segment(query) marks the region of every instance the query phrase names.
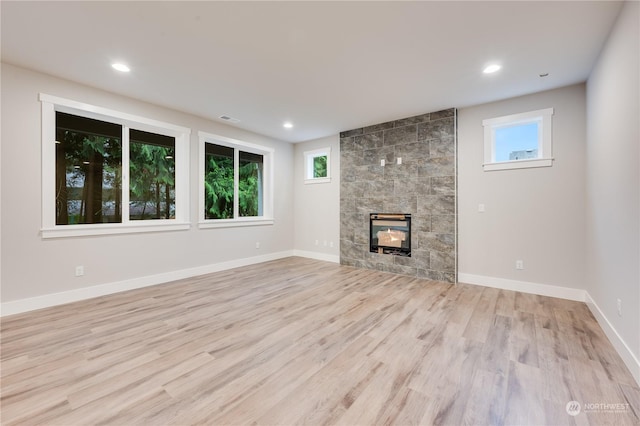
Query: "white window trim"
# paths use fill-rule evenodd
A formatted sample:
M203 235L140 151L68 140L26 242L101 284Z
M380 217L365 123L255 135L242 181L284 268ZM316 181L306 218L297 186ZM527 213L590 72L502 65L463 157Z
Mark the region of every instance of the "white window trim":
M189 216L189 144L191 129L180 126L67 99L40 93L39 97L42 114L42 223L41 234L43 238L77 237L81 236L185 230L190 229ZM123 221L119 223L63 225L56 225L55 192L55 160L56 156L55 141L56 112L62 112L113 123L123 126L122 150L127 153L129 144L127 128L162 134L175 137L176 166L175 189L175 197L176 215L175 219L156 219L147 221L129 220L128 209L129 202L128 171L128 156L123 155L122 214Z
M275 149L201 131L198 132L199 144L198 173L199 208L198 219L198 226L200 229L274 225L273 203L274 187L274 169L273 165ZM238 157L239 150L250 153L258 154L263 156L263 215L254 217L238 217L238 175L234 176L234 219L205 219L205 203L204 196L205 188L204 183L205 169L204 165L205 159L205 143L210 143L231 148L234 148L234 156ZM234 164L238 164L238 158L236 158Z
M317 149L310 151L306 151L303 153L304 159L304 184L312 184L327 183L331 182L331 147L326 147L324 148ZM325 177L316 178L312 177L313 171L313 158L323 155L327 155L327 176Z
M484 162L483 167L484 171L490 171L516 169L525 168L548 167L553 166L552 147L552 116L554 113L554 108L548 108L539 110L505 116L483 120L484 132ZM502 127L531 123L537 122L539 127L538 158L498 162L495 159L495 130Z

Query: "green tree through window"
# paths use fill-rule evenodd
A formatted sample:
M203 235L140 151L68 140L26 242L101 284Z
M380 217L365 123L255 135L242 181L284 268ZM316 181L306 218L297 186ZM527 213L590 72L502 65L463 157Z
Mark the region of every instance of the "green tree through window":
M240 160L239 175L239 216L244 217L258 216L262 215L262 195L262 181L263 159L263 155L254 154L241 151L239 155Z
M160 219L169 219L175 217L175 138L137 130L130 129L130 199L129 212L131 220Z
M322 178L327 177L327 155L319 156L313 158L313 178Z
M234 181L236 149L209 143L205 143L205 170L204 181L205 219L234 219L235 186ZM263 175L264 157L259 154L250 153L238 150L238 182L237 187L238 217L254 217L263 215Z
M205 144L205 219L224 219L233 218L234 206L233 207L234 195L234 149L212 144Z

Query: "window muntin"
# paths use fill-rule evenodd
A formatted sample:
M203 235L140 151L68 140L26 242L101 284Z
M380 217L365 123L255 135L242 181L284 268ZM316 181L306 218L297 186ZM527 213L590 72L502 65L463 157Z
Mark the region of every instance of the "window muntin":
M323 148L304 152L304 163L305 183L323 183L330 182L330 147Z
M273 224L273 149L199 131L200 147L200 209L199 220L200 228Z
M553 113L553 108L534 111L489 119L483 121L485 132L484 136L485 152L485 162L483 166L485 171L551 166L553 159L551 154L552 142L551 122Z
M189 129L169 124L48 95L41 94L42 116L42 238L188 229L188 157ZM136 166L143 165L136 159L130 164L130 149L132 141L134 152L137 147L159 155L162 147L166 153L164 160L175 162L159 171L150 180L155 190L155 198L146 201L153 204L152 213L137 217L130 206L141 201L130 190L130 184L140 180L142 175L131 176ZM152 165L158 169L158 161L150 160L146 166ZM158 210L158 195L162 196ZM173 140L173 148L167 145Z

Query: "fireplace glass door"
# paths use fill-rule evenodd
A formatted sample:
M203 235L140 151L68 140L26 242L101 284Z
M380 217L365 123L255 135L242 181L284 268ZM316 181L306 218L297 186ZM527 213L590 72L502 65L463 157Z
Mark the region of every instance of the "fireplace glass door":
M411 257L411 214L398 214L372 213L370 216L370 251L376 253L397 255Z

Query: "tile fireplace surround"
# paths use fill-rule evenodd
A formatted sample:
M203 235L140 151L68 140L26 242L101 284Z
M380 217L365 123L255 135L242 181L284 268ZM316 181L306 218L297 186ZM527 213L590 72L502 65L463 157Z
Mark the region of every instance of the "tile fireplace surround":
M340 196L340 259L342 264L363 268L372 269L448 282L456 282L456 111L454 108L342 132L340 136L341 183ZM369 214L379 212L412 214L411 258L369 252Z

